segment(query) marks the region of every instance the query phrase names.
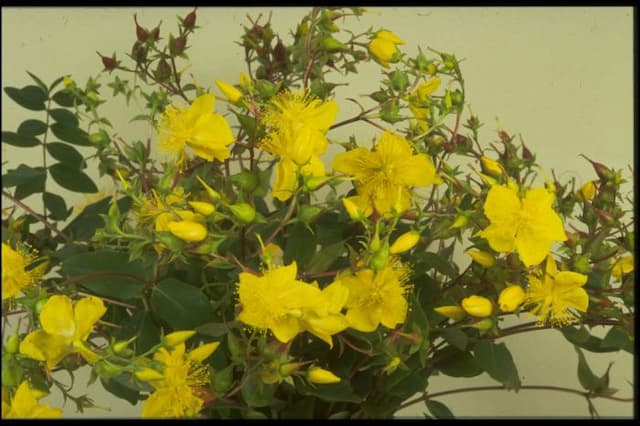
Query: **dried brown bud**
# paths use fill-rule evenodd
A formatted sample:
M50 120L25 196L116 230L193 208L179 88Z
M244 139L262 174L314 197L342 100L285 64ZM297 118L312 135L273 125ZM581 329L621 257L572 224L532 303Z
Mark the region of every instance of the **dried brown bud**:
M453 152L454 148L454 147L453 143L449 142L444 142L442 145L442 146L445 151L446 152L450 153Z
M133 46L132 49L131 55L134 60L139 64L145 61L147 56L147 49L145 45L141 42L140 41L136 41Z
M140 26L138 23L136 14L134 14L134 21L136 25L136 34L138 41L143 42L145 42L148 36L148 31Z
M596 216L603 222L608 225L611 225L615 223L615 220L613 216L607 212L603 210L595 208L595 212Z
M533 158L533 155L527 147L526 147L523 142L522 147L522 158L526 160L529 160Z
M169 48L171 55L175 56L179 55L183 53L185 49L187 40L185 36L183 35L179 37L174 39L171 35L170 37Z
M170 77L171 73L171 67L163 57L159 62L155 71L155 77L158 81L163 82L167 80Z
M184 19L183 22L183 26L187 29L191 29L195 26L196 20L196 9L195 9L187 15Z
M151 32L151 36L153 41L157 41L159 40L160 30L160 23L158 26L154 28Z
M115 54L111 57L104 56L98 52L97 53L100 57L104 66L106 71L111 71L116 68L117 68L118 64L118 62L115 57Z
M284 63L285 62L287 58L287 54L286 49L282 42L281 41L279 37L278 40L273 50L273 56L276 62L280 63Z

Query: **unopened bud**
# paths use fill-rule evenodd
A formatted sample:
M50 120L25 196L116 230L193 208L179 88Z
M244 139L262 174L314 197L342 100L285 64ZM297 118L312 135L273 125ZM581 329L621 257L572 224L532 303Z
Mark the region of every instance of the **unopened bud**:
M141 42L140 41L136 41L133 46L132 49L131 55L134 60L139 64L145 61L147 57L147 49L145 45Z
M164 376L156 370L149 368L144 368L134 373L136 378L142 381L149 382L161 380L164 380Z
M215 211L215 206L212 204L207 202L193 201L188 202L188 203L196 212L201 214L204 216L208 216L214 213Z
M483 170L488 174L495 177L502 176L505 172L503 166L497 161L483 155L480 159L482 166Z
M493 311L493 307L492 302L488 299L481 296L473 295L463 299L461 303L463 309L470 315L477 317L487 317L491 315Z
M399 357L393 357L389 362L383 369L384 373L388 375L394 372L400 364L401 360Z
M239 203L234 205L230 205L229 208L235 217L236 217L245 223L252 223L256 216L256 212L254 208L250 204L244 203Z
M8 353L13 354L17 353L19 349L20 339L18 333L11 335L8 339L5 345L5 348Z
M220 194L208 185L205 183L203 179L196 175L197 180L198 180L205 189L211 200L218 200L221 198Z
M112 57L104 56L98 52L96 52L100 57L102 61L103 65L107 71L111 71L116 68L117 68L118 64L118 63L115 57L115 53Z
M140 26L138 23L136 14L134 14L134 21L136 25L136 35L139 42L145 42L148 36L148 31Z
M595 208L597 209L594 209L596 215L604 224L609 225L613 225L615 224L615 220L613 216L609 213L603 210L599 209Z
M405 252L412 249L420 240L420 235L417 231L411 230L399 236L390 247L389 252L392 254L396 254Z
M498 304L502 312L512 312L516 310L523 302L525 298L525 293L520 285L514 284L516 285L510 285L503 289L499 295Z
M169 51L172 56L177 56L183 53L186 47L186 43L187 41L186 36L183 35L177 38L173 38L170 34L169 45Z
M341 381L341 379L329 371L318 367L311 367L307 372L307 378L310 382L318 384L326 384L337 383Z
M494 326L494 322L492 318L483 318L483 319L474 323L470 324L470 327L475 328L481 331L481 332L485 332L489 330ZM479 333L482 334L484 333Z
M522 158L526 160L529 160L533 159L533 155L529 149L523 144L522 145Z
M594 197L597 190L595 183L595 181L589 181L584 184L580 188L577 193L578 197L583 201L590 200Z
M380 249L375 252L371 257L369 261L369 265L374 271L378 271L384 268L387 264L389 256L389 247L388 242L385 241L382 245Z
M154 75L157 81L162 82L168 80L172 73L171 67L164 58L159 61L156 69Z
M168 228L171 233L182 240L188 242L196 242L204 240L207 235L207 228L203 225L199 223L187 220L181 221L172 221L168 223Z
M475 249L470 249L465 252L476 262L485 267L492 267L495 263L495 258L490 253L483 251Z
M195 9L187 15L182 22L184 27L187 29L193 29L195 25L196 21L196 9Z
M221 80L215 80L216 84L220 90L229 101L234 104L240 101L243 96L242 92L235 87Z
M182 330L180 331L176 331L169 334L163 337L162 341L164 345L170 347L178 345L184 342L196 334L196 330Z
M465 317L466 315L465 311L457 305L445 305L447 306L434 307L434 311L441 315L454 320L455 321L459 321Z

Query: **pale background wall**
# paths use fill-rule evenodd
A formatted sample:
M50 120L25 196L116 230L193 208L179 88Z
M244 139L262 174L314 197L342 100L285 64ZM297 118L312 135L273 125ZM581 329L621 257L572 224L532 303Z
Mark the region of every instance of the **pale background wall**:
M547 170L553 169L564 178L576 177L579 183L595 177L589 164L577 156L581 153L615 168L631 166L633 153L632 52L632 8L381 8L373 8L377 13L348 21L348 28L356 32L372 26L390 28L407 42L401 49L413 57L418 45L456 54L457 58L467 58L462 64L469 101L486 126L480 131L483 142L494 140L497 116L511 133L519 133ZM119 58L130 49L134 39L133 13L137 13L140 24L151 29L162 19L161 36L176 28L176 15L185 16L191 9L186 8L2 8L2 86L21 87L32 82L25 71L31 71L48 83L58 76L69 74L81 82L101 69L95 50L107 54L117 50ZM190 41L191 71L202 86L212 86L215 78L235 83L243 67L242 49L233 42L239 39L246 15L273 12L272 24L285 38L308 9L304 8L200 8L197 24L202 27ZM586 401L568 394L524 391L518 392L477 392L440 397L460 417L500 416L553 417L588 415ZM505 338L525 384L543 384L580 388L576 373L578 357L557 331L550 330ZM112 413L89 409L87 416L139 417L140 408L113 398L96 384L87 389L99 405L112 407ZM143 137L155 134L139 124L127 124L128 118L138 113L135 105L125 111L124 104L105 107L105 113L123 135ZM633 357L625 353L613 357L612 386L620 389L619 396L627 397L632 393ZM357 79L337 94L341 97L369 92L378 87L380 67L373 65L361 68ZM36 166L42 155L40 149L17 149L3 144L3 172L23 162ZM484 374L474 379L455 379L436 375L429 383L432 393L460 387L497 384ZM13 130L28 116L2 93L2 130ZM633 404L596 400L595 404L602 416L633 416ZM595 373L604 373L610 356L586 353ZM358 129L359 138L369 140L376 134L374 128L362 127ZM399 414L418 417L425 409L417 405ZM350 117L353 111L343 104L338 120ZM53 405L62 405L60 395L55 392L48 398ZM65 416L78 417L72 404L66 404ZM42 202L31 196L27 202L39 211ZM349 132L344 132L331 137L345 139ZM79 384L87 381L81 374Z

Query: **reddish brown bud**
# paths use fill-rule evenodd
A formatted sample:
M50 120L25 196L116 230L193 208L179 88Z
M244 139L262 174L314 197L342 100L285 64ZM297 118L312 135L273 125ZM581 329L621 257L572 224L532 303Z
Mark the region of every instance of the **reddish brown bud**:
M164 58L159 61L159 62L155 71L155 77L158 81L163 82L167 80L170 77L171 73L171 67Z
M183 22L183 26L187 29L191 29L195 26L196 20L196 9L195 9L187 15L184 19Z
M587 157L581 154L581 156L591 163L596 173L601 180L607 180L611 178L614 174L613 173L609 168L602 164L597 162L593 161Z
M116 68L117 68L118 64L118 63L115 57L115 54L111 57L104 56L98 52L97 53L100 57L104 66L106 71L111 71Z
M153 41L157 41L159 40L160 30L160 23L158 26L154 28L151 32L151 36Z
M533 156L529 149L523 143L522 146L522 158L526 160L529 160L533 158Z
M136 25L136 34L138 41L143 42L145 42L148 36L148 31L140 26L138 23L136 14L134 14L134 21Z
M274 48L273 52L273 56L276 62L283 63L286 61L287 53L286 54L286 49L280 39L278 37L278 41Z
M595 212L596 216L602 221L606 224L612 225L611 224L615 223L615 219L607 212L603 210L595 208Z
M500 130L498 133L499 136L502 141L509 141L511 138L507 132L503 130Z
M175 56L179 55L183 53L185 49L187 40L185 36L184 35L177 38L172 38L174 37L170 36L169 48L171 55Z
M446 152L450 153L453 152L454 148L454 147L453 143L449 142L444 142L442 145L442 146L445 151Z
M455 143L459 145L463 145L466 144L467 140L468 139L464 136L459 134L456 134L455 137Z
M145 45L141 42L140 41L136 41L133 46L132 49L131 55L134 60L139 64L145 61L147 56L147 49Z

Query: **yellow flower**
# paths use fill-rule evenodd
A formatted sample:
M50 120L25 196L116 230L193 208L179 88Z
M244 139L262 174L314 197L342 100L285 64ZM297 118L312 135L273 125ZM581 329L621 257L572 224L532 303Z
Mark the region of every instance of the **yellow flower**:
M515 248L526 267L539 264L549 252L553 241L565 241L566 237L561 219L552 207L554 197L543 188L539 188L527 190L523 200L520 199L516 190L505 185L493 185L489 191L484 207L484 213L492 223L478 234L487 239L491 248L499 252L510 252Z
M310 382L320 384L326 384L337 383L341 381L340 377L337 376L330 371L317 367L312 367L307 370L307 378Z
M404 41L399 37L393 33L387 30L380 30L375 35L368 45L368 49L370 53L383 67L388 68L389 66L389 62L395 61L399 52L397 45L404 44Z
M516 284L517 285L510 285L504 288L501 292L498 299L498 304L501 311L506 312L512 312L516 310L523 302L525 298L525 293L521 286Z
M292 92L287 90L280 93L273 98L266 109L263 120L266 125L277 130L295 127L307 127L325 133L333 123L337 117L338 107L335 100L327 101L323 101L309 92Z
M155 353L154 360L162 364L163 368L161 376L150 374L139 374L138 377L149 377L149 383L156 389L145 401L142 409L142 418L179 418L195 416L203 408L203 400L196 393L200 387L206 386L210 383L208 367L201 364L219 347L219 342L212 342L198 347L187 354L184 342L180 343L169 350L163 347Z
M16 250L7 244L2 242L2 300L14 297L20 293L22 289L35 284L40 280L47 266L46 262L34 268L26 270L34 261L37 257L36 252L30 252L22 245L18 245Z
M352 196L341 199L346 211L352 220L357 221L362 220L371 215L372 211L371 207L367 200L360 196Z
M346 317L351 327L359 331L368 332L376 330L379 324L391 329L404 322L407 314L408 304L405 295L408 290L407 282L409 274L407 267L392 258L385 267L376 272L370 269L359 270L355 275L342 277L338 279L349 291L348 298L346 304L347 309Z
M3 397L2 405L2 419L47 418L60 418L62 415L62 410L50 407L48 404L40 404L37 402L48 394L41 391L30 387L28 381L23 381L18 387L11 401L7 404ZM3 395L4 397L4 387L3 389Z
M220 90L228 100L232 103L237 103L243 96L242 92L235 87L221 80L215 80L216 84Z
M316 285L312 285L296 280L297 266L295 262L290 265L272 268L266 271L262 277L249 273L239 273L238 293L241 309L238 319L249 326L265 330L271 330L276 338L283 343L288 342L298 334L306 330L332 345L331 336L345 329L349 325L340 313L347 299L347 290L342 285L334 283L321 291Z
M298 175L313 177L320 177L326 175L324 165L319 157L326 151L328 142L324 134L335 120L338 109L335 101L323 101L315 97L309 92L296 92L284 91L273 98L266 109L263 121L271 128L271 132L260 142L261 149L279 157L280 161L276 168L275 180L272 195L281 201L285 201L292 196L299 186Z
M49 369L53 368L67 355L71 353L79 353L87 362L92 363L97 360L97 355L88 348L85 343L95 324L107 311L101 299L93 296L82 298L73 305L71 299L64 295L54 295L47 300L39 316L40 322L42 328L29 333L20 344L20 353L34 359L46 362Z
M407 140L399 135L385 131L380 138L379 143L373 152L364 148L359 148L337 155L334 160L332 166L335 170L354 177L356 189L359 195L381 214L393 213L393 209L405 210L410 207L411 199L410 187L422 187L432 184L438 184L442 182L428 156L424 154L413 154L413 149Z
M493 306L492 302L488 299L481 296L473 295L463 299L461 303L463 309L470 315L481 318L490 316L493 311Z
M165 111L158 129L160 133L160 146L163 150L175 154L178 158L178 164L184 160L186 146L192 149L195 155L209 161L216 159L223 161L229 157L230 152L227 146L235 140L228 123L222 115L213 112L215 99L213 94L204 94L193 101L189 108L184 109L168 106Z
M597 181L589 181L584 184L581 187L577 192L578 197L583 200L590 200L594 197L597 190L596 185L595 185Z
M583 287L587 281L587 276L579 273L568 271L558 272L555 260L548 255L545 270L542 280L537 275L529 274L529 285L525 297L524 305L534 305L529 311L538 317L539 321L542 325L549 320L551 324L562 326L577 321L579 315L573 311L587 312L589 300L588 294Z
M420 235L416 230L411 230L399 236L394 242L389 249L389 253L394 254L402 253L412 249L420 240Z
M434 311L440 314L455 321L459 321L464 318L466 314L464 310L460 307L456 305L445 305L447 306L434 307Z
M441 85L441 81L439 77L435 77L430 80L426 82L421 83L416 90L415 93L418 99L422 102L427 101L430 95L434 93Z
M197 222L186 220L181 221L170 221L167 225L170 232L177 237L187 242L196 242L204 240L207 235L207 228L201 224Z
M492 267L495 263L495 258L491 254L484 251L479 250L475 249L470 249L465 252L476 262L481 265L485 267Z
M626 256L617 260L612 267L611 273L615 278L621 279L623 275L626 275L634 270L634 260L633 256Z

